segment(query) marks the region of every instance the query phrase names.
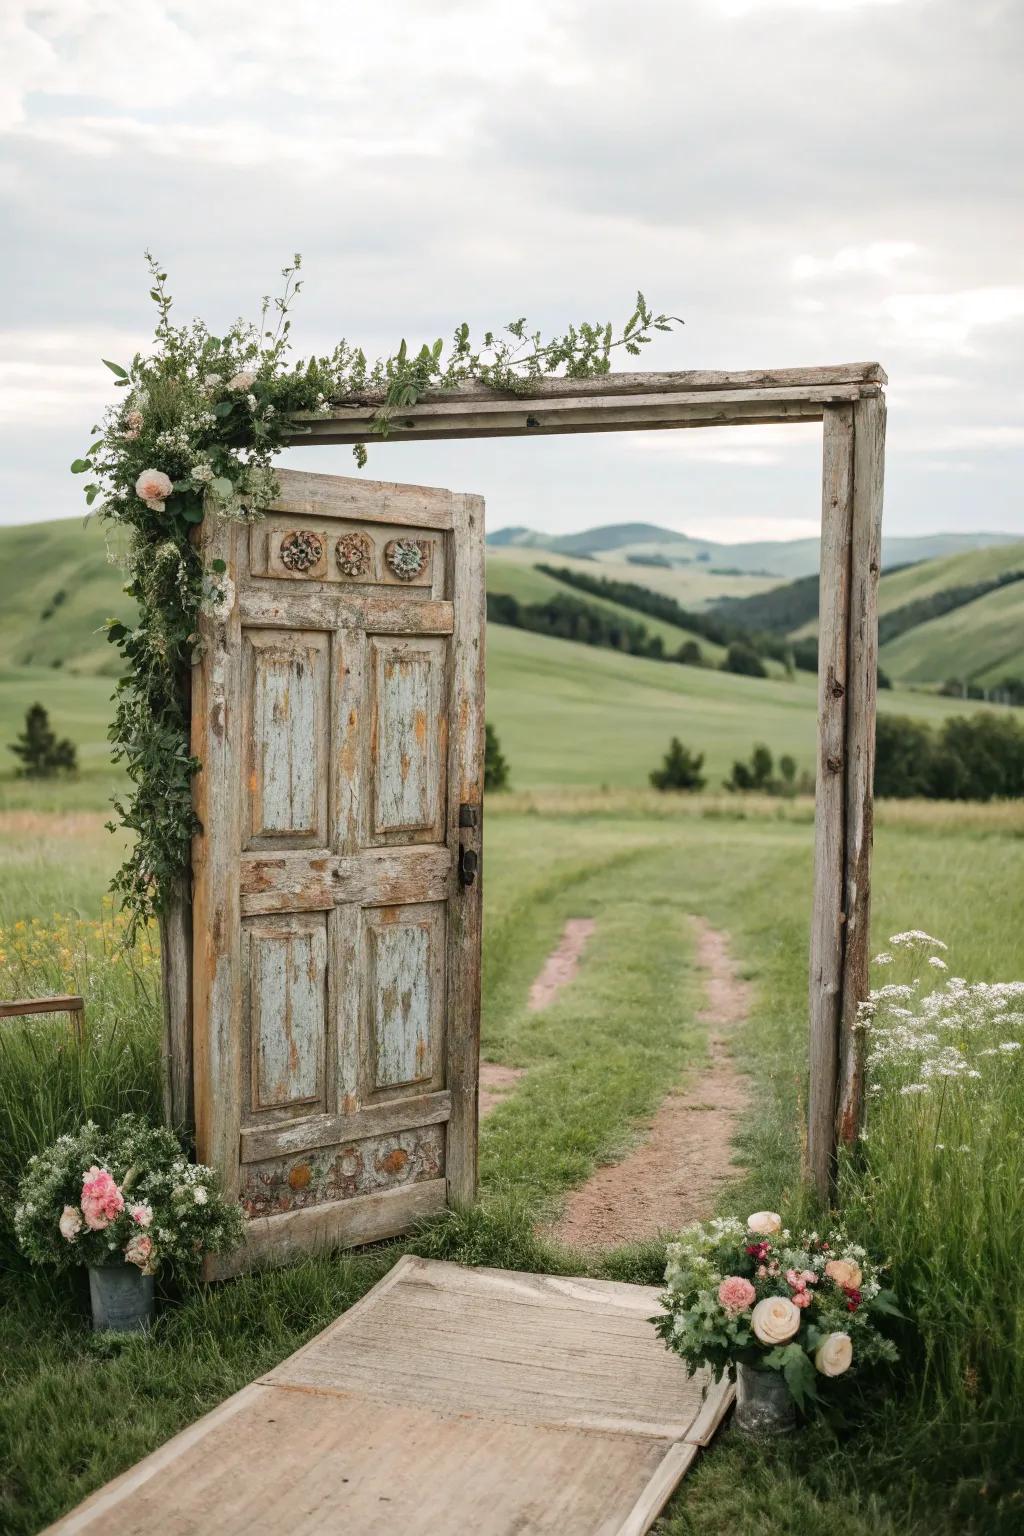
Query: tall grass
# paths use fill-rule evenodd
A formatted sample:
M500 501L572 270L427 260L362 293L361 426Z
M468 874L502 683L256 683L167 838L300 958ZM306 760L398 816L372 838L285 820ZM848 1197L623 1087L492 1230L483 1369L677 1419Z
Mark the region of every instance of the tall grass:
M98 920L56 915L52 921L18 919L0 932L0 997L35 998L74 991L86 997L86 1021L82 1039L77 1039L66 1015L37 1015L0 1022L0 1264L20 1263L11 1230L15 1192L29 1157L90 1117L102 1125L131 1110L157 1119L161 1114L159 957L150 933L129 953L120 946L122 922L108 911Z
M945 978L946 951L921 939L897 942L884 955L883 981L864 1010L870 1077L867 1123L862 1149L842 1170L841 1199L847 1219L874 1248L888 1257L908 1321L902 1333L905 1386L920 1421L922 1453L936 1464L985 1467L980 1479L1024 1450L1024 1288L1021 1283L1021 1192L1024 1188L1024 983L992 984Z

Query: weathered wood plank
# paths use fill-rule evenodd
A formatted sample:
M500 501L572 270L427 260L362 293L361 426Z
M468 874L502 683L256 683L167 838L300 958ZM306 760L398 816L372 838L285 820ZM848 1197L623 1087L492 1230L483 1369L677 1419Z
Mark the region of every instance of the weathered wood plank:
M237 1156L242 1082L239 879L238 864L242 840L241 727L241 631L237 589L239 577L239 525L208 516L201 526L201 552L208 568L215 559L224 561L220 602L204 604L199 620L201 658L193 673L192 750L202 766L193 781L193 798L200 829L193 841L193 1020L196 1134L198 1158L220 1170L229 1198L238 1192Z
M165 1123L188 1141L194 1133L193 1044L192 1031L192 881L187 873L173 882L164 912L159 917L163 1030L163 1102Z
M808 1162L810 1174L819 1196L827 1195L832 1164L843 956L845 857L845 744L853 479L853 406L830 407L824 422L819 618L818 701L818 749L816 773L814 889L811 922L809 978L810 1035L809 1048Z
M452 526L451 492L444 489L303 472L276 470L281 493L271 505L270 512L285 511L294 515L311 515L379 523L391 523L428 528L446 529ZM301 445L302 436L295 439Z
M325 851L243 855L240 864L242 914L249 916L272 912L325 910L350 903L390 905L442 901L449 895L453 856L446 845L415 844L407 846L366 849L355 855L334 855Z
M0 1002L0 1019L64 1012L71 1013L84 1013L84 998L78 995L54 995L49 997L4 1001Z
M471 1531L477 1536L643 1536L733 1398L729 1384L687 1378L649 1326L657 1289L438 1264L406 1256L355 1306L294 1355L87 1501L55 1528L66 1536L140 1536L160 1528L163 1512L172 1507L180 1536L212 1528L230 1536L331 1536L340 1531L402 1536Z
M393 1099L365 1105L349 1113L318 1115L268 1126L243 1126L240 1135L240 1160L244 1163L301 1152L335 1144L446 1121L450 1117L451 1096L447 1089L406 1098Z
M840 1144L851 1145L859 1135L863 1113L863 1033L857 1029L859 1005L867 995L870 952L870 865L873 834L873 790L878 650L877 592L880 572L886 414L884 398L861 401L854 408L854 466L850 614L846 732L846 762L845 937L840 1024L836 1137Z
M244 927L251 1076L251 1103L254 1111L319 1101L323 1098L326 1009L327 933L322 913L251 920Z
M875 385L822 390L738 394L734 400L721 401L713 394L699 395L680 401L671 396L594 398L576 403L532 401L518 396L474 405L446 404L418 404L392 420L388 440L416 440L510 436L538 436L600 431L645 430L820 420L827 404L878 389ZM372 410L339 406L332 414L309 424L309 441L334 444L359 443L372 436Z
M420 1183L256 1219L247 1223L245 1246L232 1255L212 1260L208 1266L209 1278L220 1279L242 1272L253 1264L287 1264L303 1254L370 1243L395 1236L422 1219L445 1208L448 1187L444 1177Z
M245 778L248 799L245 846L265 849L286 842L322 846L327 837L327 735L330 704L330 643L328 635L311 630L245 629L242 636L243 750L246 759Z
M241 593L240 610L243 624L256 628L280 628L305 631L364 630L375 634L444 635L451 634L455 623L451 601L415 600L378 597L357 598L310 585L296 590L282 590L272 586L246 586Z
M443 694L445 642L427 637L416 644L402 637L369 638L370 719L365 733L364 783L369 791L364 842L394 841L396 834L404 832L439 841L444 836L443 813L446 792L448 712Z
M447 1170L450 1199L459 1204L475 1199L477 1180L479 1051L481 978L484 691L485 580L484 573L484 503L481 497L466 495L454 497L454 531L449 543L448 590L455 599L455 628L450 659L450 697L448 837L454 863L458 866L460 845L479 861L472 884L454 886L448 920L448 984L450 1001L445 1081L453 1097L448 1139Z

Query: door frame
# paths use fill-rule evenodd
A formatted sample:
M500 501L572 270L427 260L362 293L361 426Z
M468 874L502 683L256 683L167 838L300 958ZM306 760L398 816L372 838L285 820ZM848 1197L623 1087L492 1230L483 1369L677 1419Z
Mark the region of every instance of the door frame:
M886 373L877 362L775 370L608 374L588 379L555 378L529 381L522 394L509 395L476 383L430 394L387 421L389 442L459 438L508 437L816 421L823 422L817 773L813 901L809 969L809 1058L808 1157L810 1177L820 1196L829 1193L837 1145L855 1141L863 1118L863 1040L856 1021L868 984L874 747L877 679L877 609L884 471ZM192 1035L190 901L186 879L163 917L165 1026L171 1118L187 1125ZM289 446L353 444L373 440L379 398L338 401L326 415L296 414ZM473 1110L473 1147L457 1147L453 1190L468 1200L475 1189L476 1114ZM209 557L228 558L233 534L215 530L203 535ZM476 1094L476 1063L455 1064L460 1095ZM204 774L213 779L221 745L213 732L204 744ZM211 656L207 669L214 678L239 663L222 650ZM197 921L212 917L202 897L195 903ZM230 984L211 976L212 987Z

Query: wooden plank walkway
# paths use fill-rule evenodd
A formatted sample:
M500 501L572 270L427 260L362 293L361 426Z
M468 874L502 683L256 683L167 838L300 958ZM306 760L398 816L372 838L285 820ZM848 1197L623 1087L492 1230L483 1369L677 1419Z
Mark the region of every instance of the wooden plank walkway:
M682 1363L666 1351L647 1320L657 1311L657 1289L617 1283L471 1268L407 1256L367 1295L310 1343L90 1498L52 1527L50 1532L119 1536L343 1536L436 1536L467 1531L486 1536L643 1536L730 1405L732 1388L686 1377Z

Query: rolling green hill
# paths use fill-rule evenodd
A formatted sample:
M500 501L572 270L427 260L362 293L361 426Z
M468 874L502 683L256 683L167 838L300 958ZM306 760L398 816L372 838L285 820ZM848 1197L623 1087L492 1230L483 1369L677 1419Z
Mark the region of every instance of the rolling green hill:
M582 558L564 555L561 551L523 546L489 546L487 551L488 580L492 590L507 590L494 584L507 579L502 573L512 566L530 569L540 562L554 563L587 573L640 584L675 598L682 606L698 611L713 605L724 596L740 598L764 591L779 584L774 576L722 575L705 564L657 566L638 565L619 557Z
M895 679L916 684L938 684L952 678L986 688L997 687L1008 677L1024 678L1024 581L987 594L944 615L917 626L881 647L881 664Z
M522 526L496 530L487 537L490 547L546 550L554 554L601 560L628 561L630 556L655 557L674 566L702 565L764 577L766 573L774 580L791 580L817 571L819 543L817 538L724 544L641 521L600 526L569 535L546 535ZM960 554L1010 542L1012 535L986 532L963 534L936 534L913 537L883 536L882 551L883 568Z
M109 560L104 526L94 517L85 524L78 518L0 529L0 663L9 667L62 668L76 675L116 675L120 662L102 632L107 617L125 614L132 606L123 593L124 573Z
M487 714L497 727L518 787L570 784L643 785L674 733L707 755L708 782L716 787L736 756L747 756L757 740L811 768L814 749L817 686L814 677L751 679L713 670L670 665L492 624L488 634ZM110 612L127 612L119 571L107 563L102 529L76 520L3 531L0 535L0 770L5 803L34 803L35 786L11 786L14 759L2 748L15 737L28 706L38 700L50 710L55 728L77 742L83 772L78 784L63 791L70 803L103 805L116 774L109 762L106 731L111 712L111 650L97 630ZM1009 666L1004 653L1024 635L1024 583L1004 590L899 638L896 658L882 652L885 668L913 678L931 671L939 680L952 672L951 655L977 654L978 664L1001 676ZM560 585L531 566L537 554L525 551L490 552L489 579L526 601L538 601ZM880 707L934 722L978 706L897 688L880 696ZM67 594L49 617L42 617L59 590ZM609 566L580 561L581 570L610 572ZM624 566L625 579L638 580L640 567Z

